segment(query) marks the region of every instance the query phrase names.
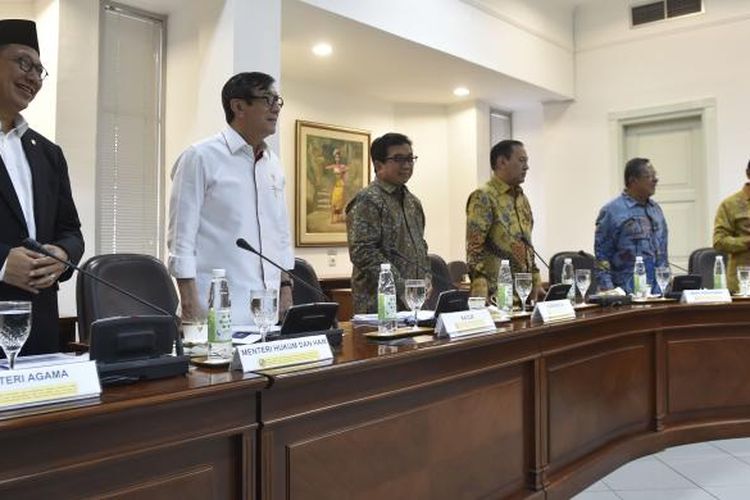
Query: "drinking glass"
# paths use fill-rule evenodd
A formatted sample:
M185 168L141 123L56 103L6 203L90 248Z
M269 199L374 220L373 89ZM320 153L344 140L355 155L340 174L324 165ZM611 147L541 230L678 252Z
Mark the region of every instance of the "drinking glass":
M750 266L737 266L737 276L739 283L740 288L739 292L743 297L747 297L750 293Z
M265 342L268 331L272 325L277 322L278 312L278 293L276 289L266 289L262 290L252 290L250 294L251 296L250 302L251 312L255 323L259 328L259 332L261 336L261 342Z
M414 329L418 329L418 311L420 310L426 299L427 293L427 280L423 279L407 279L405 282L405 301L414 314Z
M15 362L18 354L29 337L31 325L31 316L32 306L30 301L2 301L0 304L0 345L5 353L11 370L15 368Z
M516 291L521 301L521 312L525 311L525 307L526 301L531 293L532 285L532 273L515 273L515 285Z
M577 269L575 272L576 285L582 297L582 304L585 305L586 303L586 294L591 284L591 269Z
M662 298L665 298L666 288L669 283L671 274L669 266L664 266L662 267L657 267L655 271L656 279L659 286Z
M184 338L184 345L188 350L188 354L193 356L205 354L208 345L207 332L207 316L206 311L202 310L189 319L182 323Z

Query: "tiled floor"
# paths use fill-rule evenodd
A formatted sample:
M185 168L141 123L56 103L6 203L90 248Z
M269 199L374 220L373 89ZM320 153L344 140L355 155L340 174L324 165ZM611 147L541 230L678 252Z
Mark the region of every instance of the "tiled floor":
M638 459L619 468L578 495L573 498L576 500L708 500L712 499L729 500L750 500L750 438L707 442L670 448L656 454Z

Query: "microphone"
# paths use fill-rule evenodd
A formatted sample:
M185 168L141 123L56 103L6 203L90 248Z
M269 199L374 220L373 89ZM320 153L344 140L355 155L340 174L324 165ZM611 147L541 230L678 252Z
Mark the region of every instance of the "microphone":
M395 248L388 249L394 254L407 263L411 264L415 266L420 270L426 274L430 274L431 275L444 286L451 290L456 290L455 285L444 277L436 274L433 274L431 269L427 269L415 260L409 258Z
M75 270L89 278L110 288L163 315L171 317L179 327L181 319L176 315L150 302L143 299L128 291L77 266L71 262L60 258L49 251L34 239L29 237L23 240L23 244L26 248L51 258L63 264L67 267ZM182 339L178 333L175 342L175 351L178 356L183 356L183 350Z
M531 249L534 254L540 261L548 270L550 269L548 264L540 254L539 254L531 243L529 239L524 234L520 234L520 239L527 247Z
M252 253L269 263L283 272L286 272L294 278L295 283L299 282L301 284L306 288L314 293L323 299L323 302L330 302L330 299L317 287L308 282L292 270L285 269L277 263L267 257L257 250L243 238L238 238L236 241L236 246L242 249Z

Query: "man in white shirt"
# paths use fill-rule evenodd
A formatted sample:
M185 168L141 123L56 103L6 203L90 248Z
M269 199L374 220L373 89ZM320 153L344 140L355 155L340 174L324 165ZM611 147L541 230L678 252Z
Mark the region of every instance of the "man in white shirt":
M61 149L29 127L20 113L27 107L41 89L43 80L47 73L40 61L35 23L28 20L6 19L0 21L0 300L32 301L32 329L21 354L38 354L60 351L57 299L58 282L70 278L72 271L53 259L24 248L23 243L24 238L33 238L40 242L46 250L62 259L78 262L83 254L84 245L77 213L72 197L67 165Z
M168 239L169 253L168 268L177 281L181 302L183 320L197 319L206 310L212 269L225 268L232 302L233 324L252 324L249 303L251 290L266 289L280 289L279 309L281 314L291 305L291 283L279 270L257 256L235 246L237 238L243 238L264 255L286 269L292 269L294 264L285 195L285 177L278 157L267 146L263 140L275 132L283 99L276 93L273 77L262 73L238 73L228 80L222 91L222 103L228 125L222 132L189 147L177 160L172 173L173 185L171 194Z

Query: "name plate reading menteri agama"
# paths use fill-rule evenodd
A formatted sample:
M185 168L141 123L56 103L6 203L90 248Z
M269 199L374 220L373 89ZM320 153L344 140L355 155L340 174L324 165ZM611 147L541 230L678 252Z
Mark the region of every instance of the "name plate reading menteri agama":
M91 361L76 363L70 363L40 367L0 371L0 410L20 408L87 398L100 395L101 389L95 362Z
M235 349L231 366L232 370L240 370L248 372L306 363L311 363L333 358L333 354L325 334L305 337L239 346Z

